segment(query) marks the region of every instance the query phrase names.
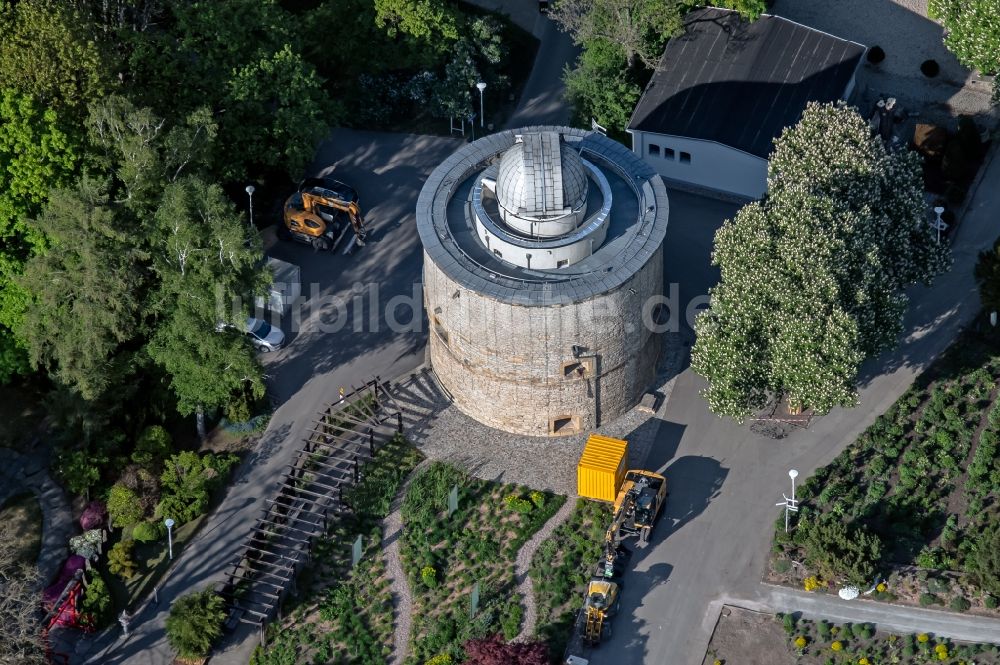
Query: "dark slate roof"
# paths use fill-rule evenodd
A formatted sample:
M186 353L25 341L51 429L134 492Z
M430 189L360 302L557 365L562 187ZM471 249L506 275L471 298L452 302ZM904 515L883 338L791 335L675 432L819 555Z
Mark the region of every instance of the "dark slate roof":
M709 8L696 10L685 16L685 33L669 41L659 65L632 116L628 129L715 141L764 158L771 154L772 142L785 127L796 124L808 101L828 102L840 99L866 47L776 16L764 15L751 24L730 10Z

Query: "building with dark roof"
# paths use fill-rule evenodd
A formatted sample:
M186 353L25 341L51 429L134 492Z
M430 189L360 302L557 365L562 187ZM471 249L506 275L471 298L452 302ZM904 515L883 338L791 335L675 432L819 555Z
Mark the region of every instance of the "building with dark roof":
M765 15L750 23L729 9L705 8L687 14L683 33L669 41L660 63L633 114L627 129L633 136L633 151L655 168L669 182L754 199L766 193L767 161L775 140L786 127L796 124L809 101L826 102L849 98L854 90L856 73L866 47L776 16Z

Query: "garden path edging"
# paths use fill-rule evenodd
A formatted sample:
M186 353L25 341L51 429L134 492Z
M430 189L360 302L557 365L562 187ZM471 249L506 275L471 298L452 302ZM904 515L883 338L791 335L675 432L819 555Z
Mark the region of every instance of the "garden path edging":
M407 655L412 621L412 608L413 602L407 577L401 563L400 550L400 543L402 536L402 524L401 509L404 497L411 483L430 463L430 459L425 459L413 469L399 488L392 502L390 514L383 520L382 548L385 559L387 573L390 577L390 586L393 608L393 648L389 663L393 665L402 665Z

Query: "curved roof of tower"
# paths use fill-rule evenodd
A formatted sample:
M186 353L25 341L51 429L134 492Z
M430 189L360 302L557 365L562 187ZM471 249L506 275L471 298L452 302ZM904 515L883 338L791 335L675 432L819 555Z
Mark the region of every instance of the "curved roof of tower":
M460 148L436 167L423 185L416 207L417 227L427 258L453 280L465 287L503 302L524 305L550 305L582 301L618 288L645 266L662 245L666 233L669 210L666 188L656 171L621 144L598 133L568 127L534 126L492 134ZM568 147L602 171L614 193L607 238L589 257L571 265L551 270L520 267L494 257L477 237L470 202L472 190L487 167L497 162L517 142L517 137L548 132L559 134Z
M496 192L499 204L508 211L517 215L532 218L538 218L560 214L566 209L576 209L585 202L588 188L586 171L578 152L562 141L560 134L555 131L519 134L513 146L506 151L500 161Z

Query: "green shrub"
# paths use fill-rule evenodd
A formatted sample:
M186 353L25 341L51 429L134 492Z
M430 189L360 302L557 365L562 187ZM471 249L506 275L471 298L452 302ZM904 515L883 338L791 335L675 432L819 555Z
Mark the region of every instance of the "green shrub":
M216 455L209 453L200 456L195 452L185 451L170 457L166 462L161 476L162 490L162 497L155 511L158 517L174 519L176 523L183 524L206 512L208 508L211 491L222 484L229 470L238 460L234 455Z
M133 578L137 571L137 565L132 557L133 549L135 544L135 540L122 540L114 545L108 553L108 570L112 573L127 580Z
M984 598L984 604L986 608L991 609L996 609L1000 604L996 596L990 595L986 595Z
M833 580L843 575L849 582L862 585L873 577L882 552L882 544L878 536L862 527L850 528L838 516L831 514L823 514L809 519L801 518L798 529L798 537L805 552L806 558L822 579Z
M124 528L133 526L142 520L143 514L139 496L133 491L121 483L117 483L110 488L106 504L113 527Z
M501 620L501 626L503 634L505 640L510 641L517 637L520 632L523 615L523 608L519 602L510 602L504 607L504 611Z
M87 624L95 628L100 628L110 624L113 605L111 596L103 577L95 568L89 572L89 578L80 603L80 610Z
M215 641L222 635L222 626L225 619L224 601L211 588L180 597L172 605L166 623L166 631L169 643L181 658L193 659L206 657Z
M788 572L791 568L791 563L788 559L782 558L774 561L774 570L778 573L784 573Z
M937 596L931 593L922 593L919 598L919 604L922 606L928 606L933 605L939 603Z
M817 625L818 633L819 636L822 641L828 641L831 637L832 634L831 629L831 625L828 621L824 620L820 620Z
M964 612L970 609L971 605L970 601L962 596L957 596L953 598L949 604L950 609L959 612Z
M159 531L156 523L145 521L135 525L132 532L132 538L136 541L144 543L156 541L159 537Z
M505 497L505 502L508 507L517 512L524 514L530 513L534 508L534 504L530 501L522 498L513 493Z
M131 458L133 462L145 468L158 467L170 454L172 450L172 439L166 429L158 425L152 425L144 429L137 439Z
M796 620L792 614L784 614L782 618L784 630L790 635L795 632Z
M437 573L434 567L430 566L424 566L420 572L421 579L424 585L430 588L436 588L439 583L437 576Z
M536 490L530 493L530 501L538 508L543 508L546 502L546 493Z

